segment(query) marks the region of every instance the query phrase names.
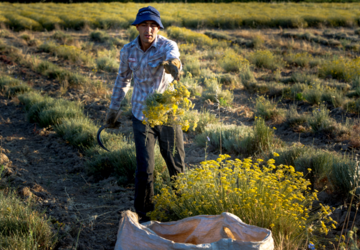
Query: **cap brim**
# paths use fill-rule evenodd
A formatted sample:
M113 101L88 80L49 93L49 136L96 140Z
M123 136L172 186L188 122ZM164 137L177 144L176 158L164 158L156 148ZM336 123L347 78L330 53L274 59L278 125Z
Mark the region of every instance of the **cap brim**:
M160 29L164 29L163 25L160 18L158 16L154 15L146 14L147 15L137 16L136 20L131 24L133 25L137 25L143 22L148 21L153 21L157 23L160 27Z

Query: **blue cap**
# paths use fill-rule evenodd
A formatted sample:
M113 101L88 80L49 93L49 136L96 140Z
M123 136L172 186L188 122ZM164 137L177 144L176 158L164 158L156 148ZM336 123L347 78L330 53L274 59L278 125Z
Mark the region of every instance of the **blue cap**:
M160 27L160 29L164 29L163 25L160 18L160 14L158 10L151 6L147 6L149 7L141 8L139 11L137 15L136 19L132 24L132 25L136 25L146 21L155 21Z

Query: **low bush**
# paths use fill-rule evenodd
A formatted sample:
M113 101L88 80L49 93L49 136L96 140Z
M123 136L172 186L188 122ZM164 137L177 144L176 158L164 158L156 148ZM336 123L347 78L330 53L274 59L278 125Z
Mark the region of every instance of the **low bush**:
M242 69L239 73L239 78L240 78L242 83L245 87L250 84L255 83L256 83L256 79L255 79L254 75L249 66L243 68Z
M29 86L29 85L9 76L3 76L1 77L0 78L0 92L3 92L8 98L16 96L16 95L26 93L32 91L32 87Z
M320 65L319 72L319 76L323 78L333 77L334 79L343 80L347 82L351 82L355 78L360 76L360 58L351 59L347 58L340 57L338 58L334 57L336 58L326 60Z
M257 51L251 53L249 56L249 61L255 65L260 68L265 68L274 70L278 68L282 67L283 63L282 59L281 59L273 54L271 51L267 50L255 50Z
M103 70L109 72L117 72L119 68L119 64L116 59L109 57L101 57L96 59L97 68L100 70Z
M183 67L185 74L190 73L191 73L192 76L200 76L201 72L200 61L198 57L198 56L187 54L185 55L184 55L182 59Z
M219 61L220 66L226 71L224 72L237 72L241 71L247 67L249 66L249 61L241 56L241 55L236 54L235 52L231 50L227 50L224 54L224 55Z
M11 26L17 31L24 30L32 30L39 31L43 29L42 25L38 22L30 18L25 17L14 13L10 13L5 15L5 17L11 22Z
M24 83L25 84L13 86L12 87L8 87L6 91L5 90L5 95L8 97L13 97L19 94L28 93L26 92L31 92L33 90L32 87Z
M320 81L316 75L311 75L306 73L294 72L289 79L286 80L286 82L303 83L310 85L312 84L319 83Z
M0 91L3 92L9 87L11 87L16 86L21 84L21 81L12 77L5 75L1 76L0 77Z
M321 130L326 131L333 125L334 121L330 116L330 112L323 103L318 108L314 108L312 112L312 114L308 119L308 123L314 132L321 131Z
M43 96L39 98L35 98L41 95L37 94L27 93L22 95L18 96L19 100L23 103L28 111L27 116L30 122L35 122L39 123L42 127L46 127L50 125L56 125L61 123L63 119L70 118L77 118L84 117L82 106L77 103L69 101L62 99L55 99L47 96Z
M192 124L197 123L197 128L196 126L195 132L196 134L203 133L208 125L213 124L215 125L219 123L219 119L216 116L216 115L206 110L201 110L200 112L197 110L192 110L190 111L185 113L184 120L189 120L190 126L191 127L193 127Z
M241 160L229 160L230 156L226 155L220 155L218 161L203 161L200 166L190 170L185 174L180 174L175 182L175 190L169 185L162 188L161 193L155 196L155 211L148 213L152 220L173 221L192 216L221 214L224 210L234 214L246 223L271 229L273 234L276 249L296 249L301 245L305 244L304 239L316 240L319 233L323 237L329 232L331 227L335 227L336 222L328 215L331 211L330 207L322 205L318 212L310 213L313 202L317 199L317 195L308 190L310 182L303 177L303 173L295 171L294 167L283 165L274 165L276 160L270 159L262 167L258 165L264 160L260 159L253 163L249 158ZM285 244L292 247L285 248Z
M88 53L83 52L82 50L74 46L62 45L58 45L51 41L45 43L40 46L39 45L39 49L43 51L52 53L52 54L69 61L73 63L79 63L79 64L83 63L88 66L90 67L94 65L93 59L91 55Z
M74 146L87 148L92 147L96 145L96 134L98 130L98 126L95 125L93 121L86 117L78 117L76 118L67 118L63 119L61 123L55 125L54 128L57 134ZM106 142L107 133L103 131L102 136L102 140Z
M280 156L276 158L278 164L284 164L294 166L296 171L299 171L311 176L309 176L312 182L312 187L316 186L319 188L324 188L326 187L333 192L349 195L349 191L353 189L355 184L353 180L356 173L356 162L346 155L342 155L335 152L318 149L313 147L305 146L299 143L286 148L278 149L277 152ZM272 158L271 153L266 158Z
M104 151L98 147L94 147L90 148L85 152L89 157L86 164L89 174L93 174L97 176L97 178L106 178L111 175L115 175L119 178L119 182L123 184L134 181L134 177L136 168L136 151L134 142L125 138L124 136L120 135L110 135L105 145L111 152ZM165 162L162 157L158 145L155 148L155 172L163 172L164 165L166 166Z
M206 100L208 99L212 101L213 102L220 103L221 106L230 106L232 103L234 98L233 93L232 91L228 90L224 90L222 89L222 85L217 82L219 81L215 78L210 78L212 79L206 79L205 82L205 88L202 94L202 98Z
M295 105L291 105L286 114L286 121L289 126L296 126L306 124L309 118L310 117L306 114L299 114L297 110L297 106Z
M220 140L221 142L221 147L227 152L240 153L242 148L243 148L242 143L242 139L249 135L253 133L252 128L247 126L228 125L220 124L209 124L204 127L204 132L196 136L195 139L196 142L199 146L204 147L208 144L220 149ZM208 143L208 137L211 140ZM221 136L221 141L220 139Z
M348 100L343 104L343 109L347 111L348 112L353 112L359 114L360 112L360 98L359 98L355 100L354 99Z
M189 91L192 97L193 96L201 96L203 90L202 86L199 85L197 80L194 78L190 72L187 72L185 77L183 77L182 76L181 81L186 87Z
M134 40L139 34L139 33L135 26L130 26L132 27L128 28L126 32L128 36L130 41Z
M295 54L291 53L288 55L284 57L284 60L290 65L297 67L308 67L310 66L310 62L313 60L313 56L307 52L303 52L301 53L297 53Z
M255 119L253 128L246 126L227 125L217 124L206 126L204 132L196 136L195 139L196 143L200 146L205 147L209 136L210 141L209 143L215 147L220 148L220 137L221 135L222 147L226 152L231 152L240 154L245 156L254 155L252 154L267 152L271 148L277 148L281 143L279 140L274 138L273 134L273 130L266 126L265 121L260 118Z
M109 40L110 39L110 35L105 31L101 30L97 30L90 33L90 40L94 41L95 42L105 42Z
M214 42L211 38L204 34L196 32L186 28L182 28L172 26L166 29L169 38L173 38L178 40L196 44L197 45L206 45L210 46L214 44Z
M256 98L255 111L255 115L259 117L261 117L266 120L270 119L279 122L283 120L285 116L285 110L280 108L277 108L277 103L271 101L263 96L259 96Z
M67 81L68 82L70 86L85 86L92 83L92 81L86 77L82 75L62 68L48 61L40 61L35 64L31 65L36 72L46 76L52 79L56 79L60 81L61 82Z
M54 33L50 36L63 44L67 44L68 45L72 44L74 40L72 36L62 31L58 30L54 32Z
M56 243L56 239L50 222L44 213L38 213L38 209L32 201L24 202L12 191L7 191L1 190L0 195L0 248L5 250L16 249L51 249L55 247ZM1 165L0 167L0 174L1 172Z

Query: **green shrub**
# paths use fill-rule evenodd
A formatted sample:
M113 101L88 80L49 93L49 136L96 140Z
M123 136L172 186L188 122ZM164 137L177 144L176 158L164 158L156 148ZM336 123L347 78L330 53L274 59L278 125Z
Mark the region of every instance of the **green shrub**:
M192 55L185 55L183 58L182 62L183 64L183 69L186 75L188 72L190 73L194 76L199 76L201 73L200 66L200 62L198 56Z
M126 32L128 36L130 41L134 40L139 34L139 33L136 27L134 26L130 26L132 27L128 28Z
M349 100L345 102L344 101L343 108L348 112L360 113L360 98L355 99L357 100Z
M207 35L196 32L189 29L171 26L172 27L167 28L166 30L169 37L172 38L179 40L185 41L189 43L193 43L197 45L208 45L210 46L214 44L214 40L207 36Z
M212 101L213 102L219 102L223 106L228 106L232 104L234 98L233 94L234 93L229 90L223 90L221 84L218 84L218 82L216 78L212 78L210 79L206 79L205 81L205 85L206 87L202 94L202 98L206 100L208 99Z
M292 53L288 55L284 58L286 62L287 62L291 65L298 67L298 66L303 67L308 67L310 66L310 62L313 60L313 56L307 52L301 52L303 53L298 53L294 54Z
M193 78L191 73L189 72L187 72L185 77L181 78L181 82L185 85L190 92L191 96L201 96L202 92L203 92L203 88L198 83L198 81Z
M308 88L309 88L307 84L297 83L291 86L289 91L288 93L284 93L285 97L288 97L292 99L299 100L303 100L305 99L304 95L304 91L308 90Z
M11 34L8 30L4 29L1 29L0 32L0 38L4 37L5 38L10 37L10 33Z
M52 41L51 41L44 43L38 48L42 51L47 52L53 53L52 54L57 56L66 60L68 60L74 63L83 63L88 66L93 66L93 59L90 54L84 52L80 49L74 46L62 45L58 45Z
M224 55L219 61L220 66L227 72L234 72L243 71L241 70L249 66L249 61L241 56L241 55L236 54L233 50L227 50Z
M312 129L312 130L316 132L322 130L326 130L330 128L334 122L332 118L329 116L330 112L323 103L318 107L320 108L314 108L312 112L312 117L311 115L308 119L308 123Z
M5 93L6 96L9 97L13 97L19 94L28 93L26 92L30 92L34 89L28 85L24 83L25 84L13 86L12 87L8 87Z
M299 114L297 110L297 106L295 105L291 105L286 114L286 120L288 125L291 126L303 125L304 124L308 121L309 116L306 114Z
M53 38L63 43L64 44L71 44L74 40L72 36L62 31L58 30L54 32L51 36Z
M344 96L342 92L336 89L332 88L326 88L326 90L322 93L321 100L333 105L335 107L341 107L345 101Z
M190 111L185 113L184 118L185 120L189 120L190 127L193 127L192 124L197 123L197 128L196 126L195 133L197 134L202 133L204 132L206 127L211 124L215 124L215 125L219 123L219 119L216 116L216 115L206 110L203 110L199 112L198 110L192 110Z
M268 151L268 150L277 148L281 143L279 140L275 139L273 133L274 135L273 129L269 128L266 124L264 120L265 119L257 118L254 122L253 128L253 132L252 134L248 134L243 140L242 145L242 153L245 155L251 155L255 153L262 153Z
M249 66L243 68L242 69L239 74L239 79L240 77L242 84L246 87L250 85L248 84L256 83L256 79L255 79L254 75Z
M21 85L21 81L12 77L5 75L1 76L0 77L0 91L3 92L9 87L18 86L16 85Z
M90 40L94 41L95 42L105 42L109 40L110 39L110 35L105 31L99 30L97 30L90 33Z
M242 143L242 139L250 134L253 134L251 127L245 126L230 125L218 124L210 124L204 127L204 132L196 136L195 140L198 145L202 147L205 147L207 143L219 149L220 147L220 135L221 139L222 148L227 152L240 153L242 148L243 148ZM210 142L206 142L208 141L207 137L209 136Z
M259 96L256 98L255 111L255 115L264 119L267 120L272 119L270 120L280 121L284 118L285 114L285 110L283 109L277 108L277 103L271 101L263 96Z
M276 150L279 155L276 159L277 164L284 164L294 166L296 171L300 171L307 175L311 180L313 185L317 185L319 187L325 187L325 186L334 192L348 195L349 191L353 189L355 183L353 182L356 168L356 162L346 155L341 155L335 152L327 151L306 146L300 144L295 144L289 147ZM272 154L268 154L268 158L273 158Z
M251 62L257 66L257 67L262 68L272 69L272 70L282 67L283 61L282 63L282 59L278 58L277 56L273 55L271 51L267 50L258 50L256 51L251 53L249 57L250 62Z
M63 119L70 118L79 118L84 116L82 107L78 103L69 101L62 99L56 99L46 96L41 96L38 94L28 93L19 96L19 100L24 103L27 110L27 116L30 122L35 122L39 123L42 127L46 127L50 125L56 125L61 123ZM38 99L35 97L40 97Z
M340 58L335 57L332 59L324 60L324 62L320 65L319 72L319 76L323 78L331 77L335 79L342 80L347 81L345 82L350 82L355 78L360 76L360 59L358 58L351 59L347 58L339 57Z
M96 145L96 135L98 128L90 118L84 117L78 117L76 118L70 118L72 119L67 118L63 119L61 123L55 125L54 128L57 134L67 141L72 145L79 147L83 147L88 148ZM104 137L108 133L104 132L102 134L102 140L105 141Z
M26 41L27 42L29 42L32 38L32 36L27 33L22 33L24 34L20 35L20 38Z
M5 250L16 249L51 249L55 247L56 239L50 222L44 213L38 213L38 209L32 201L25 202L18 198L14 192L10 191L6 192L0 191L0 248Z
M262 153L267 151L273 148L277 148L281 142L273 137L273 130L266 126L265 121L259 118L255 120L253 128L245 126L228 125L216 124L210 125L205 127L205 131L195 137L195 140L198 145L205 147L207 141L207 137L211 138L210 139L210 144L218 148L220 147L220 136L221 134L222 148L227 152L232 152L240 154L245 156L249 156L258 153Z
M96 59L97 68L101 70L103 70L109 72L117 72L119 68L119 64L116 60L116 59L108 57L101 57Z
M304 73L294 72L291 76L291 77L288 81L296 83L304 83L310 85L310 84L314 84L320 82L320 80L315 75L311 75Z
M304 92L304 99L310 103L310 104L317 105L321 103L322 97L322 90L319 84L319 87L314 86L313 88L308 89L305 91Z
M68 81L69 85L72 86L79 86L83 85L83 86L88 84L92 81L86 77L82 75L62 68L48 61L40 61L39 63L34 65L33 67L35 71L52 79L57 79L61 82L66 81Z
M43 29L42 25L38 22L32 19L13 13L10 13L4 16L11 21L11 25L16 31L25 30L33 30L38 31Z
M27 84L22 82L17 79L5 75L0 77L0 92L3 92L8 98L21 94L32 91L32 87L31 87Z
M119 177L119 182L124 184L128 182L133 182L136 168L136 151L134 142L131 141L120 135L111 135L105 145L111 151L109 152L105 151L99 147L93 147L86 150L85 154L89 157L86 164L89 174L93 174L97 176L97 178L106 178L112 175ZM165 163L160 153L159 147L155 147L155 171L160 172L164 169Z

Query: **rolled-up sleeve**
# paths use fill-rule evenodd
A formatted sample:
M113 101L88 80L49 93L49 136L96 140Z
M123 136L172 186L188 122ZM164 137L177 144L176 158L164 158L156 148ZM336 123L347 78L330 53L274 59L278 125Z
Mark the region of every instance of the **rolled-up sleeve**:
M174 41L169 41L166 46L166 61L173 59L177 59L180 60L180 54L179 49L177 45Z
M131 83L132 72L129 66L128 59L128 50L127 46L125 46L121 49L120 54L120 64L118 74L114 84L110 107L112 109L119 109L120 107L121 102L124 98L130 87Z

